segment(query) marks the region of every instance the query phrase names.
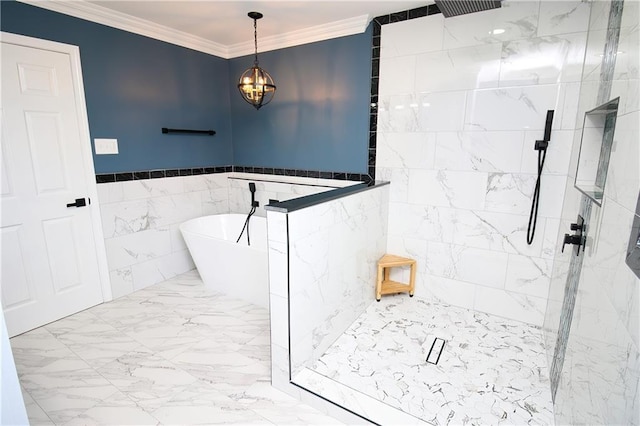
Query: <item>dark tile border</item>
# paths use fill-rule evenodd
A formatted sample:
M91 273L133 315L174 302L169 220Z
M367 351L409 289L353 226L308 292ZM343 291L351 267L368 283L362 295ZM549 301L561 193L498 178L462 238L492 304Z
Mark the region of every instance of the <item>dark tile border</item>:
M368 173L364 174L344 172L323 171L245 166L223 166L177 169L164 169L104 174L96 174L96 180L97 184L134 180L153 179L169 177L235 172L317 178L337 180L347 180L362 181L368 184L375 181L377 137L378 105L379 100L378 96L380 65L381 27L384 25L441 13L435 4L417 8L379 16L372 20L373 29L372 44L369 136L368 153Z
M372 46L371 81L370 114L368 160L368 173L372 180L375 180L377 137L378 107L379 98L378 94L379 84L380 61L381 29L382 25L404 21L441 13L436 4L426 6L379 16L372 20L373 29Z
M367 174L340 172L321 171L259 167L237 166L218 166L214 167L207 167L180 169L164 169L144 171L111 173L107 174L96 174L96 181L98 184L136 180L142 180L172 177L235 172L286 176L317 178L337 180L351 180L369 183L373 181L372 177Z

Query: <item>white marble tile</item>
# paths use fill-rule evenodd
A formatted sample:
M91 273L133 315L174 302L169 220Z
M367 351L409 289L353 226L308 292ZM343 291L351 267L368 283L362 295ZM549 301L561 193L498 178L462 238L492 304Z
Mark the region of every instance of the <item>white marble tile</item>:
M414 55L404 56L388 56L384 50L380 59L380 64L378 93L410 93L414 92L416 77L416 58Z
M536 326L542 326L544 319L544 315L546 303L546 299L511 292L500 289L478 286L476 289L476 296L474 308L479 311L502 317L519 321Z
M378 136L376 152L376 167L399 168L406 169L423 168L421 169L433 168L436 148L436 134L419 132L411 133L389 133L379 132Z
M525 133L517 131L503 131L499 132L437 132L437 138L435 158L435 165L441 170L500 172L516 172L520 171L521 156L523 155L523 142Z
M174 195L153 198L149 200L150 210L156 218L156 224L161 227L181 223L189 219L202 216L202 204L201 199L198 193L183 193Z
M606 26L605 24L605 29L597 30L590 29L586 46L585 55L583 62L583 66L582 81L594 81L599 82L602 63L607 36ZM594 5L594 9L598 7Z
M530 213L531 199L535 186L536 176L527 174L490 173L488 179L488 183L486 189L486 202L485 207L487 211L525 215Z
M224 393L217 390L209 384L197 382L151 413L163 424L237 424L241 423L254 424L271 424L270 422L230 398Z
M463 91L448 91L446 92L420 93L417 94L413 103L409 105L410 108L416 110L417 124L419 130L424 131L458 131L463 129L464 124L464 113L467 102L467 92ZM418 107L414 107L415 103Z
M452 219L454 213L452 209L439 207L417 205L402 203L390 203L389 210L390 223L388 231L390 236L408 236L428 240L448 242L452 242L453 238L453 224Z
M445 23L444 17L441 14L429 16L395 23L385 24L381 29L381 58L389 58L408 55L414 55L418 53L440 50L442 49L443 31Z
M109 268L112 270L121 268L156 258L171 253L171 239L170 232L166 229L152 229L150 230L142 231L116 238L106 239L105 243Z
M467 210L457 210L452 212L453 232L452 242L458 245L498 251L507 253L531 256L540 256L542 244L542 238L535 239L531 245L527 244L527 231L528 215L517 215L506 213L501 213ZM545 223L541 217L538 221L538 235L540 235Z
M519 255L509 255L505 285L506 290L514 292L538 297L546 299L548 297L552 265L552 260Z
M409 202L419 204L426 204L435 206L452 207L470 209L480 209L484 208L487 182L487 173L475 172L441 171L419 170L411 170L409 177Z
M23 386L52 421L57 424L66 422L98 404L104 399L117 392L117 388L95 372L89 365L74 354L57 360L46 366L33 371L28 371L23 374L20 379Z
M551 139L549 143L543 169L543 174L552 174L567 175L569 171L574 132L570 130L556 130L551 132ZM543 139L544 134L540 131L529 131L525 133L525 142L522 154L522 162L521 173L537 174L539 161L538 156L538 151L534 150L535 145L535 141Z
M56 425L53 422L42 409L35 401L26 390L22 389L22 393L27 414L30 424L45 425Z
M640 103L640 79L634 79L632 80L613 80L610 98L620 97L620 103L618 109L618 117L628 114L637 113Z
M456 49L440 50L434 52L418 54L415 58L415 92L436 92L467 89L476 89L498 87L500 79L500 68L502 49L501 42L483 45ZM388 91L380 89L380 93L397 93L400 91ZM381 69L381 76L383 76L384 69Z
M616 57L615 69L613 78L616 80L628 79L628 80L640 78L640 30L637 22L638 18L638 6L637 2L629 2L625 4L624 16L633 16L633 9L626 10L627 5L631 8L635 9L636 21L635 25L625 26L621 28L617 54Z
M154 417L137 405L122 392L116 392L110 396L71 420L66 425L108 424L131 425L158 425L158 419Z
M158 218L150 208L147 200L135 200L122 202L105 204L101 206L101 215L104 234L105 238L111 238L151 229L157 227L157 222Z
M307 373L307 383L324 388L330 385L331 395L356 411L368 409L361 398L340 390L339 386L345 385L415 417L410 423L417 424L422 421L443 423L471 421L484 424L494 424L504 420L517 424L528 421L538 424L553 424L553 415L548 379L545 373L546 363L544 347L539 329L525 324L419 299L398 296L384 296L381 302L372 304L367 310L325 353L313 366L313 370L340 383L324 382L324 386ZM446 340L443 353L437 365L426 363L425 359L435 336ZM476 375L472 372L476 367L480 370ZM420 388L427 392L415 392Z
M574 1L563 1L559 2L541 1L537 35L542 36L581 32L587 31L589 24L590 15L592 3L588 2Z
M478 249L467 247L433 242L429 242L427 248L427 258L426 273L446 278L459 280L484 286L503 288L507 269L508 254L500 252Z
M123 182L113 182L111 183L97 184L97 190L98 198L100 205L117 202L124 201L124 197Z
M409 172L407 169L399 168L392 168L380 167L376 164L376 178L383 181L390 181L390 202L399 202L408 203L408 186Z
M115 269L109 272L110 281L113 299L116 299L131 293L134 291L133 282L133 278L131 270L131 266L119 269Z
M416 289L416 297L456 306L467 309L473 309L476 289L476 285L456 280L441 277L433 275L425 275L424 278L417 280L424 284Z
M555 109L559 87L557 84L539 85L539 86L476 90L470 93L467 100L464 124L464 130L544 130L547 110Z
M134 289L138 290L159 282L164 281L177 275L186 272L195 268L193 261L187 250L179 250L163 256L144 262L133 265L131 267Z
M486 44L533 37L536 33L539 15L539 2L504 1L500 8L482 12L482 15L472 14L462 15L444 20L444 33L443 48L448 49ZM503 32L493 30L504 30Z
M183 180L179 177L174 177L170 178L151 179L127 181L122 183L125 200L132 200L152 198L183 193L185 188L184 189Z
M102 367L97 370L100 374L121 391L126 393L137 405L147 410L161 407L179 393L195 382L197 379L166 359L153 355L146 349L141 349L119 357L114 361Z
M346 386L339 381L335 381L311 369L305 369L294 377L293 381L304 388L327 397L341 406L345 407L363 417L379 424L426 424L426 423L388 404L381 404L379 400L364 393L359 392L352 387Z

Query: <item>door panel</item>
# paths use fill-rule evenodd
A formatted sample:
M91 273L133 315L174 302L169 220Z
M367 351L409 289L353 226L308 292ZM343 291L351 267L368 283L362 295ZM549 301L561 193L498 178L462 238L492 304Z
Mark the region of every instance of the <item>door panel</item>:
M93 226L92 209L88 207L66 207L77 198L85 198L88 193L87 174L82 154L84 144L90 142L81 138L79 113L76 96L69 54L2 42L2 172L1 237L2 259L1 284L3 308L9 334L18 334L102 302L102 291Z

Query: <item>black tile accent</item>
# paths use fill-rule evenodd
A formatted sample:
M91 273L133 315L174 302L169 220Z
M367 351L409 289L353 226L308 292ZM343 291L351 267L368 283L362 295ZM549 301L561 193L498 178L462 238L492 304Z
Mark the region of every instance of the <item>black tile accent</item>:
M128 172L124 173L117 173L115 174L115 178L116 182L134 180L134 176L132 172Z
M377 121L379 98L379 83L381 35L382 31L381 26L394 22L400 22L405 20L418 18L439 13L440 11L435 4L430 5L403 11L396 12L389 15L384 15L374 18L372 22L373 27L372 46L371 81L370 112L368 164L369 175L364 175L373 182L375 179L376 152L377 142Z
M234 166L233 170L234 172L238 172L242 173L246 171L245 170L244 166Z
M432 4L427 6L427 15L432 15L442 13L436 4Z
M374 22L379 23L377 24L384 25L390 23L390 15L381 15L381 16L374 18Z
M379 59L372 59L371 70L371 76L376 78L379 77L379 72L380 66Z
M96 175L96 183L98 184L115 182L115 174L110 173L112 174L100 174Z
M377 146L377 132L373 131L370 132L369 141L369 149L375 149Z
M376 113L370 114L370 132L377 132L377 111Z
M311 178L319 178L320 176L320 172L318 171L308 171L308 177Z
M171 169L169 170L165 170L165 173L166 177L175 177L180 175L179 170L175 169Z
M192 170L192 174L195 175L200 175L205 173L204 168L193 168Z
M150 172L148 171L138 171L140 172L135 172L133 173L134 177L133 176L134 180L146 180L150 179Z
M372 32L373 37L380 36L381 34L381 26L378 22L374 21L372 21L372 25L373 33Z
M403 12L398 12L390 14L390 23L392 23L404 21L408 19L408 11L401 11Z
M206 167L208 168L204 168L204 173L207 174L212 174L217 173L215 167Z
M376 160L376 149L369 149L368 158L368 165L372 165L375 166Z
M274 175L285 175L285 170L280 168L275 168L274 171Z
M321 171L319 177L322 179L333 179L333 172Z
M428 15L428 6L425 6L413 9L412 9L408 11L408 19L413 19L423 17Z
M347 180L347 176L346 173L333 172L333 179L338 180Z
M180 169L179 172L180 176L188 176L192 175L192 169Z
M164 178L165 176L165 170L152 170L154 171L150 171L150 178L153 179L160 178Z
M305 170L296 170L296 174L294 174L298 177L308 177L308 172Z

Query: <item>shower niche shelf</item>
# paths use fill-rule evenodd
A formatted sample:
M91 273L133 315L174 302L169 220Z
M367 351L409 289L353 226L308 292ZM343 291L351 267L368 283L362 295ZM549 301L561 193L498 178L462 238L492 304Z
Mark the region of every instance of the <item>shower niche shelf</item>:
M603 197L613 140L619 101L618 97L585 113L578 163L575 181L575 187L591 199L598 205L601 205Z

